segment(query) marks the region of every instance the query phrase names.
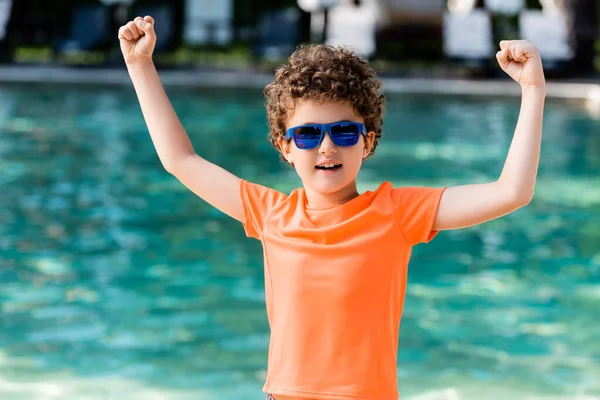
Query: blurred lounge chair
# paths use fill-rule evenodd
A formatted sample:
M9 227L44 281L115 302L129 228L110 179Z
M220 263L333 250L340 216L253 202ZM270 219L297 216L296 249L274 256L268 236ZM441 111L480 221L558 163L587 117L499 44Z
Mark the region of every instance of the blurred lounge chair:
M569 45L568 34L568 29L566 15L559 9L543 10L528 10L526 9L521 12L519 20L519 28L520 38L531 42L537 46L544 63L544 67L549 69L560 70L568 67L568 63L573 59L574 53Z
M4 40L6 36L6 31L10 16L12 4L12 0L0 0L0 41Z
M12 0L0 0L0 63L8 62L12 61L12 50L7 36L8 26L9 21L12 7Z
M376 1L372 0L364 0L360 6L356 6L353 2L350 4L344 4L334 7L329 10L329 15L326 36L326 43L332 45L342 45L352 49L358 54L364 57L370 57L374 55L376 48L375 38L377 21L379 13Z
M485 66L488 62L494 51L493 42L493 35L491 18L487 10L481 9L464 9L460 8L455 11L451 10L445 12L443 22L443 42L444 54L447 59L457 62L464 63L471 66Z
M183 34L184 40L188 45L207 45L212 46L217 45L222 46L227 45L232 41L233 0L185 0L185 18Z
M56 40L53 45L53 49L55 53L61 53L83 51L90 51L107 50L112 36L110 30L110 18L109 9L104 5L85 4L76 7L72 13L69 37Z
M253 52L255 57L271 60L276 60L286 58L294 51L299 43L299 36L300 12L296 9L291 8L280 10L271 10L264 13L260 18L257 29L257 37Z

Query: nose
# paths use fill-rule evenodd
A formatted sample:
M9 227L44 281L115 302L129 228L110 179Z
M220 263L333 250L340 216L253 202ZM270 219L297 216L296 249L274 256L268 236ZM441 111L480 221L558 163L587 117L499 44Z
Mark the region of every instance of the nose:
M326 155L333 154L338 151L337 150L337 146L333 142L331 139L329 132L325 132L324 138L323 139L319 147L319 153Z

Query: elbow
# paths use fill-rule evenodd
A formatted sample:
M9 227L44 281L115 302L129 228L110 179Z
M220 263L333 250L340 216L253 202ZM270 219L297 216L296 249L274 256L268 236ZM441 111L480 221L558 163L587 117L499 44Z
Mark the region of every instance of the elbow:
M176 173L176 168L174 164L175 163L169 162L170 163L164 162L162 162L162 165L165 171L172 175L175 175Z
M185 167L181 166L186 163L185 162L187 158L184 156L177 157L161 158L160 160L163 167L169 174L175 176Z
M516 190L511 194L510 199L511 204L515 210L529 205L533 198L534 194L533 188L530 190Z
M533 198L533 195L528 195L522 197L517 200L517 204L518 208L521 208L526 206L529 205Z
M500 185L502 193L504 193L505 205L513 211L526 206L529 205L533 198L534 194L534 186L527 185L523 184L513 184L506 181L499 180L498 183Z

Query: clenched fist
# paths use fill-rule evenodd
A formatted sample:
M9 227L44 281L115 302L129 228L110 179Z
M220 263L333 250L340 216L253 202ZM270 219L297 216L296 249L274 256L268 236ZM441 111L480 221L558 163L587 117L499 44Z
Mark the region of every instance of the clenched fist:
M501 67L510 77L523 86L537 86L541 87L545 86L545 80L541 58L538 50L532 43L522 40L513 40L509 41L501 41L500 46L501 50L495 55Z
M124 57L125 63L129 65L134 64L148 62L152 62L152 56L156 42L156 35L154 29L154 19L149 16L138 17L119 28L118 36L122 53Z

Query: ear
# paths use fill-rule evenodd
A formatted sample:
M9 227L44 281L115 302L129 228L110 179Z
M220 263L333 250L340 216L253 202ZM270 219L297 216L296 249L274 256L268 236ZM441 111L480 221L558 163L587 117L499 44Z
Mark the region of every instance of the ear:
M290 141L285 140L281 138L277 140L278 148L279 146L280 151L286 160L291 164L293 163L292 155L290 145Z
M368 132L364 140L363 153L363 159L367 157L370 153L374 143L375 137L375 132L371 131L372 132Z

